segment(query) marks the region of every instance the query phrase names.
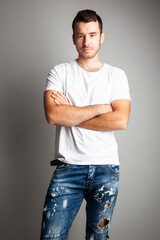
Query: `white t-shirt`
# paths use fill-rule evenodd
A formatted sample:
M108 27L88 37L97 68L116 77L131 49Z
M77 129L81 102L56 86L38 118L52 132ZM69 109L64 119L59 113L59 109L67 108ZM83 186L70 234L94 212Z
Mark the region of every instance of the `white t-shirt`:
M57 65L52 69L50 71L47 77L46 88L45 90L54 90L61 91L67 98L72 106L84 106L98 104L108 104L117 99L130 99L130 96L127 78L124 71L120 69L107 64L104 64L102 68L96 72L88 72L86 71L78 65L76 60L69 63L64 63ZM115 164L119 165L118 148L116 140L114 135L114 131L97 131L85 129L74 126L75 127L56 126L56 153L54 157L66 163L80 165L94 165Z

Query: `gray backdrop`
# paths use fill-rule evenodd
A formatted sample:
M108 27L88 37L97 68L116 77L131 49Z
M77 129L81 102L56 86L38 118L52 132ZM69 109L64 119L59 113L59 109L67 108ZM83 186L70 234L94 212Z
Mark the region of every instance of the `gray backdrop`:
M159 143L159 100L160 46L160 34L159 30L160 16L160 0L95 0L83 0L79 1L69 0L0 0L0 7L0 107L0 183L1 187L0 202L0 239L5 240L39 240L41 219L43 204L46 192L53 170L49 165L54 153L54 134L55 128L46 124L43 108L43 92L48 71L56 64L69 61L76 58L77 54L72 42L71 22L78 11L87 8L96 10L103 19L106 37L101 50L101 60L117 67L124 69L128 77L132 99L132 110L128 130L117 132L121 167L120 191L110 230L111 239L116 240L160 240L160 211L159 204L160 200L159 173L160 164L159 159L160 148ZM83 240L85 235L85 201L73 224L70 234L69 240Z

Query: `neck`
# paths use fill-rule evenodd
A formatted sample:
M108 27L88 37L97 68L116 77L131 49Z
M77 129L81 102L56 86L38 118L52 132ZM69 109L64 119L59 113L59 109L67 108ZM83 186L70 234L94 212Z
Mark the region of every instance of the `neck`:
M99 70L103 65L103 64L99 59L99 57L90 59L83 59L79 57L78 56L77 62L80 67L87 71L91 72L95 72Z

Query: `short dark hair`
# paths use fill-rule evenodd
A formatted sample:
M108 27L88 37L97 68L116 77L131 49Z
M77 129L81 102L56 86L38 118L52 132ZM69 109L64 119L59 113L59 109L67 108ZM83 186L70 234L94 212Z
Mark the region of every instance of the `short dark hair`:
M76 23L79 22L83 22L87 23L92 21L96 21L94 22L98 21L100 30L100 33L102 33L103 27L102 19L100 17L96 12L92 10L87 9L85 10L79 11L74 19L72 23L73 34L74 34L75 26Z

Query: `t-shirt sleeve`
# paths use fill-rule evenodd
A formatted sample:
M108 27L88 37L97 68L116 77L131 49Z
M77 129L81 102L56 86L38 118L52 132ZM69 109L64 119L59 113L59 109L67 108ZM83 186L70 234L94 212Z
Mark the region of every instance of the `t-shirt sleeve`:
M48 90L56 90L62 92L63 92L62 85L62 75L61 77L59 73L56 68L55 66L54 68L50 70L47 76L46 83L45 91Z
M111 91L111 97L110 102L115 101L113 100L123 99L127 99L131 100L129 88L128 81L127 77L124 71L120 69L119 70L114 72L113 77L113 81Z

